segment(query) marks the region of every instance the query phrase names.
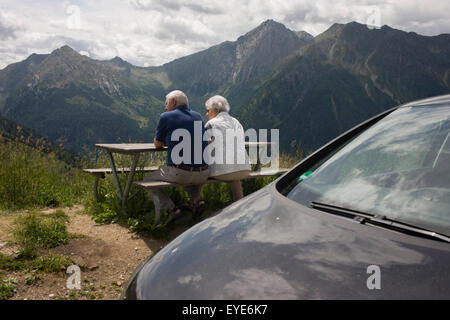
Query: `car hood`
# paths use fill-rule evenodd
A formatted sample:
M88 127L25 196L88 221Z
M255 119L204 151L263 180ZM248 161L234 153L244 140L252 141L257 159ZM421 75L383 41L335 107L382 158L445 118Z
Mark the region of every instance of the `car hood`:
M450 298L450 276L448 270L450 263L450 244L416 237L361 224L303 206L280 195L273 184L225 208L221 213L198 224L182 234L139 267L130 281L125 293L125 298L150 299L388 299L419 298L423 299Z

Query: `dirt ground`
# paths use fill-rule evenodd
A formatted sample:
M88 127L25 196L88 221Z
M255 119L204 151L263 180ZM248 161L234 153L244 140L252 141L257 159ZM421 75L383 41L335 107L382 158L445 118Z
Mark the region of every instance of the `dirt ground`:
M11 299L23 300L74 299L118 299L124 285L136 266L152 253L157 251L171 241L148 238L134 234L126 228L116 224L97 224L91 220L91 216L84 214L82 206L75 206L71 208L57 208L44 211L49 213L62 209L69 217L68 232L72 234L81 234L86 236L85 238L71 239L68 244L60 246L50 251L71 257L77 265L84 267L81 273L81 290L70 290L66 288L66 283L70 275L63 270L58 273L36 273L38 280L34 285L25 285L25 279L31 272L10 272L6 276L16 278L18 288L16 293ZM18 215L0 215L0 252L9 255L18 249L11 244L7 228ZM179 226L170 232L169 239L173 239L187 229L189 226Z

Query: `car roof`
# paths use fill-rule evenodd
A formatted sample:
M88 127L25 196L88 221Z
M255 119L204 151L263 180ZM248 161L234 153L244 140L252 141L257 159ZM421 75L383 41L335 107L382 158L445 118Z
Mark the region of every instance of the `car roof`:
M436 96L411 102L398 106L401 107L412 107L430 105L441 104L445 104L450 103L450 93L446 95Z

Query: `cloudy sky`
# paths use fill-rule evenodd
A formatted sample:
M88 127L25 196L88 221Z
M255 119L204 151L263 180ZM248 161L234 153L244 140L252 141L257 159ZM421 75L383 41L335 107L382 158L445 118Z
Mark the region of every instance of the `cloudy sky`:
M386 1L378 0L353 1L345 0L273 0L269 1L259 0L109 0L20 0L0 0L0 69L11 63L23 60L32 53L48 53L66 44L83 54L96 59L111 59L117 55L133 64L141 66L159 65L179 57L202 50L226 40L234 41L239 37L268 19L273 19L296 31L303 30L315 36L326 30L334 23L347 23L353 21L375 25L386 25L403 30L431 36L443 33L450 33L450 0L390 0Z

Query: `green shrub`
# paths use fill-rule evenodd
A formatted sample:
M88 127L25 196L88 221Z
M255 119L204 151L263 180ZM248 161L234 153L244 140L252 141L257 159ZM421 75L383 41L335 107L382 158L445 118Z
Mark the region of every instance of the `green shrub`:
M230 188L227 183L213 183L211 184L207 184L202 187L201 196L209 206L218 207L224 207L232 202L232 193Z
M97 223L101 224L106 223L114 223L118 222L119 214L115 211L106 203L92 201L92 202L89 206L89 210L93 215L92 219Z
M29 275L25 278L25 284L31 286L37 283L37 282L40 278L34 273L33 273Z
M8 299L14 295L17 289L17 280L14 278L12 278L11 277L4 280L0 280L0 300Z
M160 239L168 239L169 235L168 225L170 222L167 212L162 212L160 221L156 226L154 223L154 215L147 215L142 217L134 218L130 218L127 220L127 224L130 230L134 232L150 234L154 237Z

